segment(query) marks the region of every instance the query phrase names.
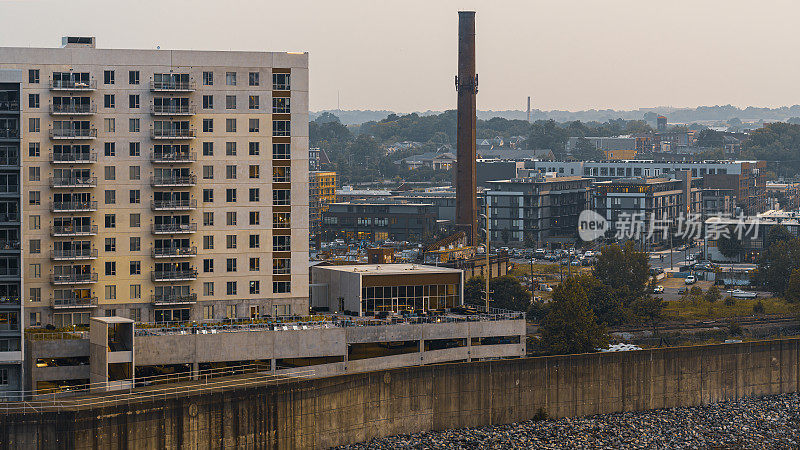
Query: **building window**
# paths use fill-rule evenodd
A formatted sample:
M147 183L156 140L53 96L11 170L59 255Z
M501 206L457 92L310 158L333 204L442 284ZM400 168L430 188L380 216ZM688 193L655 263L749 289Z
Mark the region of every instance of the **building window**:
M282 189L274 189L273 192L273 205L279 205L281 206L290 205L290 190Z
M207 236L203 236L203 248L207 250L214 249L214 236L208 235Z
M29 69L28 74L28 79L30 84L39 84L40 82L40 70L38 69Z
M227 212L226 215L226 224L229 226L236 226L237 222L237 212L233 211L234 212Z
M290 223L290 213L273 213L273 228L290 228L291 224Z
M115 82L115 74L114 70L105 70L104 73L104 84L109 85L114 84Z
M258 142L249 142L249 155L252 156L258 156L260 153L260 143Z
M115 132L115 119L113 118L105 118L104 121L104 126L105 132Z
M141 215L138 213L131 213L129 218L130 220L130 227L133 228L137 228L141 226Z
M129 166L129 179L132 180L139 180L141 177L141 173L140 166Z
M203 119L203 132L210 133L214 132L213 131L213 119Z
M261 294L260 293L260 281L256 280L254 280L249 282L249 290L251 295Z
M203 156L213 156L213 142L203 142Z
M29 181L40 181L41 176L40 175L40 167L29 167Z
M116 275L116 262L112 261L109 261L105 262L105 275L109 276L113 276Z
M249 201L252 202L258 202L260 197L260 189L258 188L250 188L249 191Z
M235 165L227 165L226 168L226 179L235 179L237 178L236 167Z
M213 305L207 305L203 306L203 319L206 320L210 320L214 319L214 310Z
M259 75L261 75L257 72L249 72L249 86L259 86L260 84L260 79Z
M249 98L249 105L248 105L250 110L255 110L259 109L260 105L260 97L257 95L250 95Z
M214 201L214 194L213 189L203 189L203 202L208 203L210 203Z
M229 249L236 249L237 247L237 236L235 235L226 235L226 248Z
M236 156L237 152L237 149L236 142L226 142L226 156Z
M213 109L213 95L203 95L203 109Z
M255 249L260 248L260 235L255 234L257 235L250 235L249 238L249 246L251 249Z
M290 144L284 143L274 143L273 146L273 159L280 160L286 160L290 159Z
M29 191L29 204L32 205L40 205L41 203L41 192L39 191Z
M116 238L112 237L108 237L110 238L105 238L104 243L104 248L106 252L115 252L116 250Z
M236 272L237 270L237 259L235 258L227 258L226 261L226 272Z
M32 264L30 265L31 273L32 278L37 278L35 279L41 278L41 264L35 263L37 264Z
M115 156L115 143L113 142L108 142L104 143L104 155L108 157L112 157Z
M129 244L129 251L134 252L140 251L141 249L141 238L139 237L130 237Z
M291 173L290 167L286 166L281 166L277 167L273 167L273 182L278 183L289 183L291 180L290 171Z
M286 258L273 258L273 274L277 275L281 275L290 274L290 259Z
M277 137L281 137L290 136L290 121L284 120L273 120L273 136Z
M115 108L115 95L113 94L105 94L104 97L104 107L107 108Z
M137 94L133 94L129 95L129 108L132 109L136 109L140 108L140 96Z
M29 240L29 244L30 248L29 249L31 254L37 254L41 253L41 240L37 239Z
M29 228L32 230L39 230L41 227L41 216L37 215L30 215L29 218L30 218L29 223Z
M30 143L29 144L29 156L32 157L40 157L40 143L38 142L32 142Z
M249 224L252 225L259 225L260 223L260 213L257 211L251 211L249 214Z
M39 94L29 94L29 108L39 108L40 106L40 98Z
M237 198L237 190L235 189L226 189L226 202L236 202Z
M236 318L237 316L236 305L227 305L226 310L226 317L229 318Z
M41 300L41 288L36 287L38 288L30 288L29 293L30 291L30 295L29 300L32 302L40 302Z
M226 132L236 132L237 128L236 123L236 119L234 118L227 118L226 121Z
M290 240L290 236L281 235L279 236L273 236L273 252L286 251L291 251Z
M226 291L227 295L231 296L233 295L237 295L237 282L233 281L230 281L226 283Z
M258 132L259 132L259 119L255 118L251 118L248 120L249 126L249 132L253 133Z
M130 319L136 322L141 322L141 308L131 308L129 316ZM131 285L131 299L139 299L141 296L141 285ZM138 287L138 290L137 290L139 297L134 297L134 286Z
M204 282L203 285L203 292L204 296L213 296L214 294L214 283L212 282Z
M249 259L249 270L255 272L260 271L260 258L257 257L253 257Z
M116 285L106 285L105 288L105 299L108 300L114 300L117 298L116 295Z
M287 97L273 97L272 102L272 112L278 114L290 114L290 99Z
M141 261L130 261L130 275L140 275L141 273Z
M204 212L203 214L203 218L204 226L213 226L214 224L214 213L212 212Z
M203 269L204 273L213 273L214 271L214 260L212 259L204 259L203 262Z
M290 90L290 74L284 73L273 73L273 90Z
M104 191L105 197L105 204L115 204L116 202L116 191L114 190L106 190Z
M138 142L130 142L129 145L129 156L134 157L139 157L140 155L140 143Z
M140 119L136 118L133 118L129 119L129 132L135 133L136 132L140 132Z
M203 179L213 179L213 167L214 166L204 165L202 171L202 175Z
M35 133L36 132L40 132L40 118L29 118L29 132Z
M105 228L115 228L116 226L115 214L106 214L105 217Z
M237 82L236 76L236 72L226 72L226 85L231 86L236 86Z
M104 169L104 179L107 180L114 180L116 179L115 172L115 166L105 166Z
M290 282L286 281L277 281L273 282L273 293L290 293Z
M136 85L140 84L140 72L138 71L129 71L129 84L134 85Z
M230 110L235 109L236 109L236 96L234 95L227 95L226 98L226 109Z
M213 72L208 71L204 71L203 74L203 85L209 86L213 85Z

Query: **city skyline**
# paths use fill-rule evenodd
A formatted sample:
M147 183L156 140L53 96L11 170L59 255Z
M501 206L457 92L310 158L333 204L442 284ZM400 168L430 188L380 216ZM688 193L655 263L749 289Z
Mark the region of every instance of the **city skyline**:
M106 9L82 8L83 0L66 9L50 0L29 2L1 0L0 29L6 30L0 39L2 46L56 47L64 35L97 36L98 48L206 49L256 51L308 51L310 55L310 109L388 109L400 112L454 109L456 96L452 81L456 71L455 10L477 10L477 71L481 78L478 110L524 110L527 96L533 96L532 107L544 110L627 109L663 106L687 107L722 104L775 107L800 103L800 95L790 89L800 72L800 65L785 57L799 46L793 39L791 18L800 13L800 6L784 1L771 1L772 8L752 10L739 1L673 2L668 6L623 0L600 2L508 2L491 8L474 1L405 2L401 5L347 1L334 4L301 1L279 6L281 20L274 20L277 4L242 1L225 8L205 1L160 3L148 1ZM18 17L36 17L40 26L32 27ZM156 33L138 33L141 23L148 23Z

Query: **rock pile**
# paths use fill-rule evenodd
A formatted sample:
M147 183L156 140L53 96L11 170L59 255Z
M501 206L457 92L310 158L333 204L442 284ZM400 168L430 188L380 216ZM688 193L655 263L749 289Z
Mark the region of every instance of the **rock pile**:
M579 449L657 448L684 449L711 448L743 448L800 449L800 394L786 394L759 398L749 398L705 406L622 413L552 420L530 421L507 425L393 436L359 444L341 447L347 449L384 449L407 448L432 449L508 449L527 448L560 449L564 448Z

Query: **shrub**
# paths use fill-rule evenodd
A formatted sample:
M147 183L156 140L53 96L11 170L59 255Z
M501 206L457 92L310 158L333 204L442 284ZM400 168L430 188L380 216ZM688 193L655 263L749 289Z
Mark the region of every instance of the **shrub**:
M734 306L736 302L734 298L730 296L729 296L725 298L724 303L725 306Z
M764 306L761 300L758 301L758 302L753 305L753 313L756 314L764 314L765 310Z

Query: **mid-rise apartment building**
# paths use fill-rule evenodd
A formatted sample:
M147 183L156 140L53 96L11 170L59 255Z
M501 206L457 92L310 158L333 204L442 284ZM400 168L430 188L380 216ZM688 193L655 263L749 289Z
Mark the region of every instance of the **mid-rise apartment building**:
M310 226L313 230L321 225L322 215L328 208L330 204L336 201L337 178L337 173L332 171L311 171L309 174L309 204Z
M323 215L321 231L327 240L338 239L352 240L383 241L389 240L400 241L421 242L428 238L437 231L437 208L434 204L418 202L408 203L387 199L389 200L340 202L330 204L328 209Z
M308 304L308 54L296 53L96 49L93 38L65 38L63 48L0 48L0 69L21 73L18 120L22 128L14 148L22 154L22 174L7 174L5 180L22 188L22 260L26 325L66 326L89 323L89 316L125 316L141 322L165 322L306 313Z

